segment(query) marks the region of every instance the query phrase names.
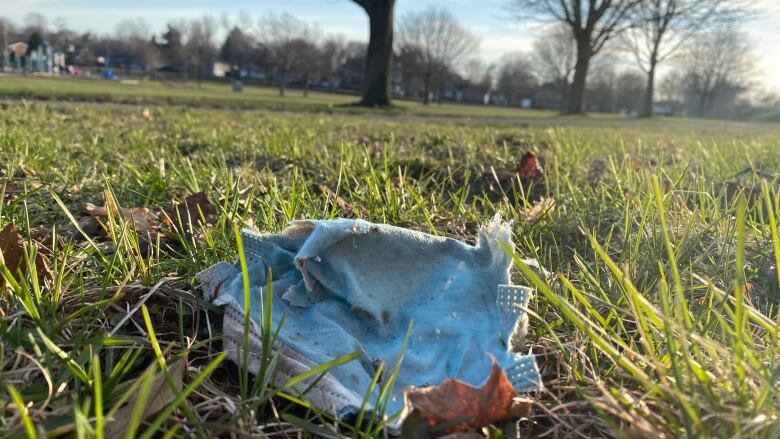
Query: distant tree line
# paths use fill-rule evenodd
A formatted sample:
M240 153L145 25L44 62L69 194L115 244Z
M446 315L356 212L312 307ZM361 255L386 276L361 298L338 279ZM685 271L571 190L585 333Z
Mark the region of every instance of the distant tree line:
M216 75L276 85L281 96L292 86L307 94L311 88L362 92L363 105L389 105L391 96L420 100L426 104L447 101L554 109L565 113L618 112L632 115L677 114L695 116L733 116L776 104L779 99L756 88L750 41L740 26L755 13L751 0L508 0L512 12L522 23L530 23L537 38L530 50L510 52L490 64L479 58L480 38L444 7L433 7L394 18L394 0L353 0L368 13L370 32L368 44L329 34L289 14L269 14L256 18L245 16L170 21L162 32L154 33L143 20L120 21L112 35L72 32L61 20L49 24L42 15L31 14L21 26L0 18L0 41L4 47L21 40L33 51L38 44L49 44L64 52L68 66L110 68L149 75L201 81Z

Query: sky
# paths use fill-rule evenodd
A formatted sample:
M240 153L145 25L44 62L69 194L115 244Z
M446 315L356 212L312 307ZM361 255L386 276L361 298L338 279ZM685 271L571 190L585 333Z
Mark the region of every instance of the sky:
M288 12L303 20L316 24L326 32L343 35L350 39L366 41L368 32L367 20L363 11L350 0L233 0L229 1L201 0L0 0L0 17L9 18L18 24L23 23L29 13L41 13L51 22L58 18L63 19L69 28L79 31L90 30L99 33L112 33L120 20L142 17L154 31L161 31L169 20L196 18L206 14L218 17L225 15L234 20L241 12L255 18L268 13ZM464 24L481 37L480 54L486 62L496 61L505 53L530 50L535 35L539 33L539 28L532 23L515 21L507 8L508 0L396 0L396 17L419 10L431 5L445 6ZM780 93L780 0L759 0L762 9L756 20L749 22L745 28L754 41L758 74L757 78L769 90Z

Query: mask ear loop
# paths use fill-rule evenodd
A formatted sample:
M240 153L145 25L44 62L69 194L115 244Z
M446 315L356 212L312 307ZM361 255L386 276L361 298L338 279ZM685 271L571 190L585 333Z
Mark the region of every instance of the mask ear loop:
M527 307L534 290L524 286L508 285L499 285L496 301L504 328L502 336L506 341L508 350L512 351L513 345L519 343L524 336L528 318L524 310ZM542 383L535 356L515 354L515 363L505 369L509 380L517 391L537 391L542 389Z
M261 254L260 250L261 242L262 242L255 234L247 232L246 230L241 230L241 239L244 246L244 250L247 258L247 262L261 260L260 254Z
M542 390L543 386L536 359L534 355L523 355L517 354L515 365L505 368L508 379L512 384L516 391L521 392L532 392Z
M502 337L505 341L507 346L511 346L511 339L519 321L527 318L523 309L527 306L532 295L532 290L526 286L508 285L499 285L496 300L503 326L503 332Z

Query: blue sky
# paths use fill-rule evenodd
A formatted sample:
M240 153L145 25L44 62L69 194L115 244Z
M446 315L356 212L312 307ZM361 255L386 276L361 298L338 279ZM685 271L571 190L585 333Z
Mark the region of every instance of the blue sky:
M325 31L342 34L351 39L367 40L367 21L362 10L350 0L234 0L230 1L180 0L0 0L0 15L22 24L27 14L34 12L42 13L50 22L57 18L63 18L70 28L106 33L112 32L119 21L130 18L142 18L155 30L163 29L166 22L175 19L187 19L209 14L219 17L224 13L234 17L243 12L255 18L270 12L289 12L304 20L316 23ZM408 12L422 9L429 5L441 5L446 7L460 20L482 37L481 54L486 61L492 61L509 52L529 49L537 30L531 23L518 23L512 19L506 7L507 0L397 0L397 15L401 16ZM780 0L763 0L763 11L758 20L750 23L747 27L756 44L755 54L760 72L759 79L772 90L780 93Z

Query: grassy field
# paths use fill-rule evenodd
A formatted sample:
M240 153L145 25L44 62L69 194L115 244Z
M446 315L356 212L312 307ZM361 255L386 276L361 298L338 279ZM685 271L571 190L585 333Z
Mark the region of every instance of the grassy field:
M278 96L278 88L245 86L243 92L234 94L229 83L204 82L200 88L195 82L167 85L159 81L144 81L138 84L125 84L121 82L96 79L33 77L0 74L0 98L16 98L134 104L158 104L252 110L280 110L334 113L364 113L365 109L350 106L358 100L359 96L318 92L311 92L305 98L301 90L288 89L285 96ZM554 116L554 112L502 107L486 107L475 105L444 104L440 105L423 105L419 102L397 100L392 110L374 110L373 113L395 115L401 114L490 118L542 118Z
M471 125L373 119L346 115L237 113L191 109L58 107L18 102L0 110L0 189L3 193L0 227L15 222L33 262L35 248L47 258L52 278L39 275L44 270L32 262L15 274L1 268L0 312L0 436L50 435L101 436L123 416L133 434L208 437L295 437L303 429L321 435L337 430L350 437L369 437L377 431L337 423L290 401L298 396L256 386L249 390L235 366L221 360L220 310L200 301L193 275L210 264L237 256L233 225L279 231L290 219L353 216L473 241L477 227L497 213L513 220L517 256L536 259L553 274L543 279L518 261L515 280L536 286L527 351L537 354L547 390L536 396L532 415L516 424L521 436L574 437L778 437L780 433L780 347L777 213L780 209L780 132L770 125L616 121L609 125L545 126ZM202 191L219 210L208 225L167 226L165 240L147 242L126 222L105 218L107 231L90 227L85 203L154 208ZM164 386L163 379L184 382L165 402L162 413L143 420L139 409L127 414L137 395ZM527 185L513 174L519 158L528 151L541 157L545 178ZM482 433L490 437L506 437L500 424ZM159 87L164 100L179 92ZM158 373L162 364L171 369L167 376Z

